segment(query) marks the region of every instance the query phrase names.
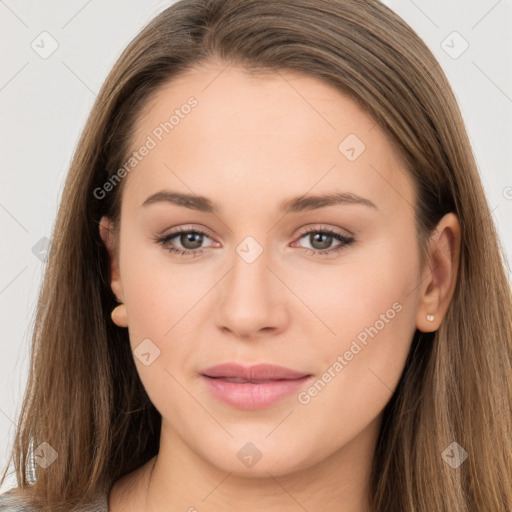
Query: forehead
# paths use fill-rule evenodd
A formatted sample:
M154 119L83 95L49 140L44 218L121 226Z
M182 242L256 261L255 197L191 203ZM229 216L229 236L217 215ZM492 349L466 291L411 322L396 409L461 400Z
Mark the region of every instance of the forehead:
M349 189L393 206L399 196L412 204L412 185L398 154L387 135L357 104L332 86L316 78L284 70L275 73L249 74L246 70L231 65L211 63L187 72L164 85L148 101L135 127L132 148L134 152L151 138L154 146L129 176L131 195L141 196L155 191L156 187L169 184L184 191L207 192L218 197L226 196L230 191L255 190L275 198L303 194L314 187L324 191L334 187Z
M287 70L271 72L256 72L231 65L210 63L192 69L168 82L156 91L145 105L135 129L136 140L140 140L160 123L170 119L174 111L184 106L191 97L197 100L198 105L192 109L189 124L200 125L202 135L222 133L227 136L231 130L250 139L257 134L261 136L261 128L265 128L265 132L278 130L280 141L292 142L301 140L305 133L314 143L321 137L330 138L341 134L346 129L357 131L361 137L376 126L373 119L362 111L355 103L332 86L318 79ZM173 129L173 137L169 137L168 144L178 143L182 130ZM284 127L290 128L285 132L280 131Z

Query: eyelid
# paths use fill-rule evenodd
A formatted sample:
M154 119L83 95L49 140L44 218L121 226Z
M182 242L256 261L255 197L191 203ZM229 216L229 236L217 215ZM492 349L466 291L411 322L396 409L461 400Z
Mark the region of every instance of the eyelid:
M339 235L347 238L351 238L355 236L354 233L350 232L349 230L325 224L316 224L310 225L303 228L299 231L298 238L312 231L331 231L335 232Z
M198 232L207 236L214 241L215 238L210 230L202 225L185 224L183 225L176 226L163 233L160 237L167 237L182 233L183 232Z
M324 224L316 224L306 226L300 229L296 237L300 238L306 234L308 234L312 231L332 231L341 236L345 236L346 238L350 238L354 237L354 233L350 232L349 230ZM158 236L158 238L165 238L185 232L195 231L205 235L215 241L215 238L210 230L204 226L201 225L185 224L184 225L180 225L170 229L170 231Z
M340 227L334 228L328 225L319 224L302 227L300 232L292 243L296 244L304 237L312 233L323 233L331 236L338 240L339 245L328 249L322 249L302 248L303 250L312 252L320 257L333 256L340 251L354 242L355 238L351 232L344 230L347 234L343 233ZM218 244L214 237L210 235L210 230L204 226L198 227L190 225L180 225L172 229L171 232L153 237L154 241L164 246L169 240L178 236L182 233L187 233L194 232L211 239L214 243ZM174 247L165 248L170 252L178 253L184 256L189 256L200 255L213 246L209 246L204 248L192 249L181 249ZM295 244L291 247L297 247Z

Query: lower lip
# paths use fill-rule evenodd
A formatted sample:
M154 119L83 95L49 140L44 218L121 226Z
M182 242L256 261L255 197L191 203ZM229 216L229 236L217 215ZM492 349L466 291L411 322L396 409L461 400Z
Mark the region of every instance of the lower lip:
M254 383L244 383L227 381L220 378L213 378L202 375L202 378L210 392L218 399L236 408L252 410L261 409L268 407L299 391L312 376L306 376L298 379L278 380L268 382Z

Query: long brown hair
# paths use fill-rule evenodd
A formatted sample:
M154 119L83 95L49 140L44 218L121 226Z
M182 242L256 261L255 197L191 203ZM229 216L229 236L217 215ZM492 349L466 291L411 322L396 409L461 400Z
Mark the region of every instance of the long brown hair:
M454 212L460 221L462 241L457 285L445 319L435 333L416 332L401 380L386 408L373 463L370 499L374 512L463 512L504 511L512 509L512 302L501 249L461 115L447 79L429 49L404 21L377 0L180 0L155 17L127 47L108 76L94 104L73 159L58 212L34 328L30 372L12 453L18 485L31 494L33 501L54 511L67 510L145 463L158 452L161 416L148 398L136 370L126 329L116 328L109 316L116 303L109 282L109 258L99 234L98 223L103 214L111 217L117 238L123 181L101 200L93 193L116 173L128 156L133 129L144 105L159 88L190 68L213 58L259 73L292 70L323 80L359 103L389 135L402 154L419 193L415 215L420 249L424 250L429 236L445 213ZM57 460L45 469L33 464L33 450L45 441L59 454ZM455 470L442 458L442 452L454 441L467 450L468 458ZM30 479L31 460L35 478Z

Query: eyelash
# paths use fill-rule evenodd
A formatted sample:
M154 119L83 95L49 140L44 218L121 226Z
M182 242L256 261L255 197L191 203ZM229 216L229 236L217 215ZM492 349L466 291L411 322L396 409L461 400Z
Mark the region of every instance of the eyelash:
M334 254L339 252L355 241L354 237L348 237L338 232L328 228L313 228L303 232L299 236L299 240L308 235L313 233L318 234L318 233L332 236L336 239L341 242L341 245L329 249L319 250L307 248L301 248L311 253L309 254L324 256ZM174 232L164 236L155 238L155 241L163 246L169 252L182 256L198 256L203 253L206 249L198 249L194 250L186 249L180 249L167 245L172 239L183 233L192 233L207 236L205 237L211 238L206 232L196 229L191 229L184 227L186 228L179 228Z

